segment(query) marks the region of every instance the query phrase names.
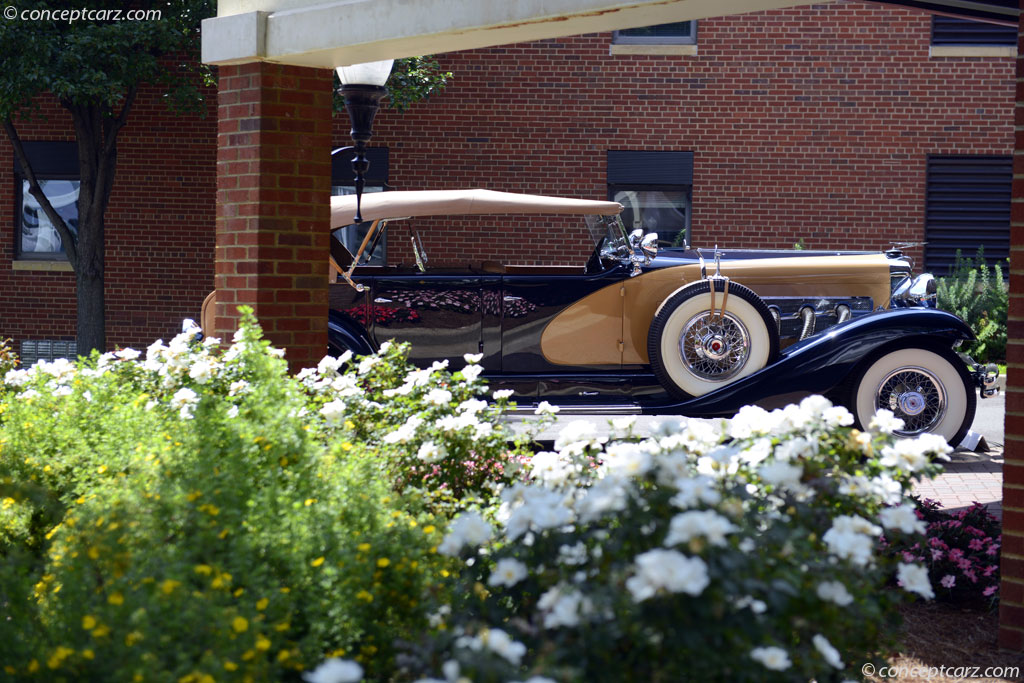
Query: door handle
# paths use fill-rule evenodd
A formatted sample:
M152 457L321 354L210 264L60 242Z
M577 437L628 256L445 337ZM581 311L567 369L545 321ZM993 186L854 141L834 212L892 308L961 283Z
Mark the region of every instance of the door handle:
M588 397L593 396L597 396L599 392L595 391L581 391L577 393L579 396Z
M522 301L522 297L514 296L503 296L503 301L508 302Z
M391 299L384 298L382 297L378 297L374 299L374 303L383 304L392 303Z

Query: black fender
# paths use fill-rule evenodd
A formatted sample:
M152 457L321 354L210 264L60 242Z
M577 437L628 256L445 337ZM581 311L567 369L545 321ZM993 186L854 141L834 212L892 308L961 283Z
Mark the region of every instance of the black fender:
M338 356L350 349L356 355L368 355L374 353L376 349L365 329L357 322L349 317L331 309L328 320L328 351L330 355Z
M904 346L918 344L924 347L952 347L956 342L975 339L974 333L962 319L948 312L927 308L908 308L879 311L837 325L785 349L778 361L740 380L702 396L678 402L644 406L643 412L651 414L676 414L707 417L733 414L744 405L754 404L773 396L791 393L827 393L842 383L859 364L887 346Z

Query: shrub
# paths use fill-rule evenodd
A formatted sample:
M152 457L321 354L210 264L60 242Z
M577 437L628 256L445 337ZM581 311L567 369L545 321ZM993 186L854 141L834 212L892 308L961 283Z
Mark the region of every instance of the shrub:
M447 525L442 513L457 479L473 468L460 459L475 456L489 467L508 471L504 431L479 427L493 410L468 401L481 388L473 362L453 375L438 367L424 375L407 364L400 346L354 362L339 374L340 361L327 360L300 381L288 376L281 353L268 346L248 313L232 345L222 351L215 340L195 341L191 332L151 346L143 357L131 348L76 363L62 360L5 373L0 394L0 599L6 617L0 629L0 669L10 678L41 676L49 680L172 681L294 680L327 657L345 656L360 661L370 676L383 676L392 669L395 642L416 637L427 627L426 599L442 600L452 560L434 551ZM429 440L450 457L429 468L406 450ZM413 439L387 438L418 416L422 423ZM385 404L376 400L387 386L416 385ZM456 492L466 496L493 473L489 470ZM441 390L450 391L454 402L423 400Z
M778 412L745 407L726 429L711 423L667 424L651 439L619 438L606 443L581 425L570 425L557 442L558 452L537 454L531 465L533 483L514 485L502 493L501 525L494 541L483 544L491 531L472 515L457 518L439 551L465 558L459 602L435 616L448 622L440 638L410 656L409 660L477 681L536 680L841 680L885 645L885 623L901 593L881 589L896 575L906 591L932 596L924 567L877 553L881 530L895 538L920 543L923 527L905 498L913 478L936 471L929 458L949 451L943 439L932 436L896 443L885 433L901 425L888 412L880 413L870 434L851 429L852 415L817 396Z
M998 599L1001 538L1001 522L977 501L970 508L952 512L943 511L935 500L916 500L918 507L916 514L927 526L925 540L911 544L905 539L889 546L890 553L907 561L922 562L928 568L930 578L939 599L947 602L995 605Z
M14 368L18 365L19 361L17 356L10 345L11 339L0 339L0 378L9 370Z
M962 350L979 362L1001 361L1006 358L1007 322L1009 299L1008 286L1004 279L1001 264L996 263L990 268L984 259L983 248L979 248L976 258L965 258L957 250L955 264L948 276L937 278L937 304L938 308L954 313L967 322L976 333L976 340L964 346Z

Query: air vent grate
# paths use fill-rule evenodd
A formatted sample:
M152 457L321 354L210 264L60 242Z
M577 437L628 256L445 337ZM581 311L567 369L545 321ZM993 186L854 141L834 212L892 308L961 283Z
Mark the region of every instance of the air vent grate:
M26 340L21 342L20 353L21 366L27 368L41 360L52 361L58 358L68 358L73 359L77 357L77 343L73 341L43 340Z

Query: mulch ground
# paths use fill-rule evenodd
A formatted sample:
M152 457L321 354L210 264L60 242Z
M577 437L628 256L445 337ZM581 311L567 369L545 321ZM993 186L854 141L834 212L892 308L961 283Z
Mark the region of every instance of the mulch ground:
M1002 652L997 644L998 614L996 610L969 609L933 602L921 602L906 606L901 610L904 620L902 631L899 635L900 649L887 658L891 667L900 667L900 674L883 678L877 675L864 678L877 683L897 681L927 681L931 683L958 683L966 681L970 683L1016 681L1024 681L1024 653ZM994 669L1002 669L1002 676L985 676L986 668L990 673L999 673ZM1017 672L1006 671L1015 667Z

